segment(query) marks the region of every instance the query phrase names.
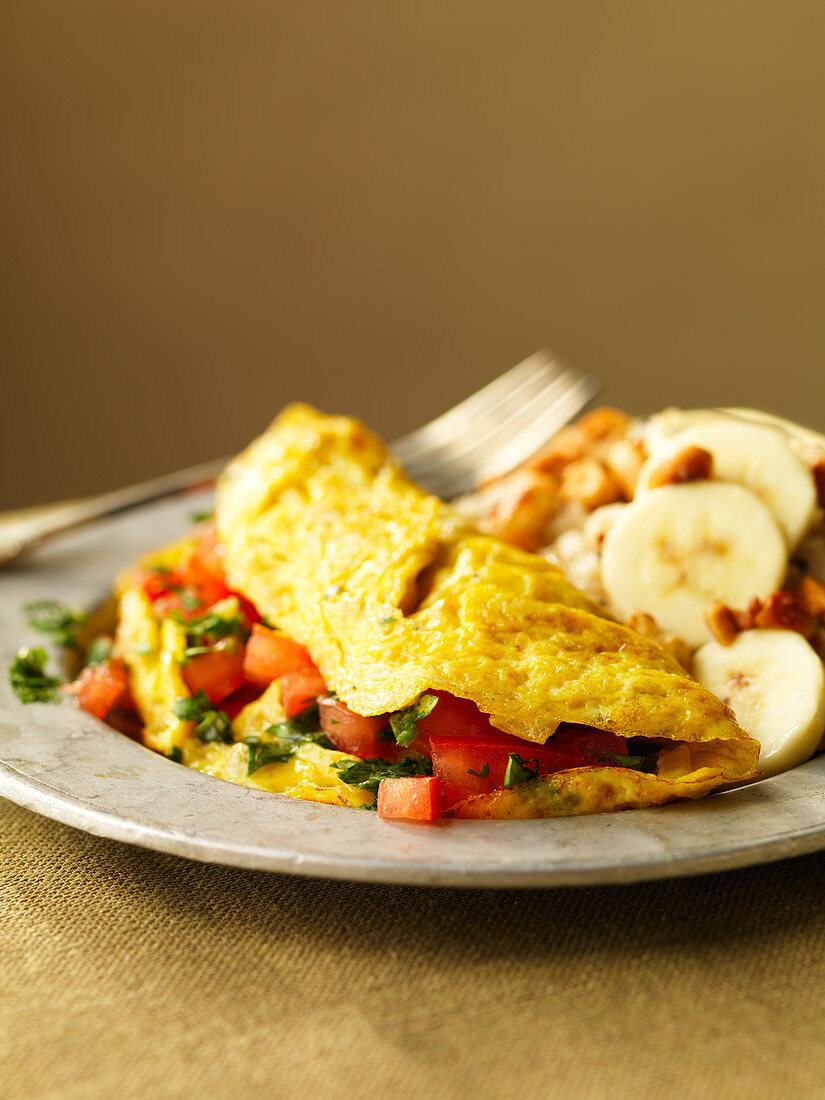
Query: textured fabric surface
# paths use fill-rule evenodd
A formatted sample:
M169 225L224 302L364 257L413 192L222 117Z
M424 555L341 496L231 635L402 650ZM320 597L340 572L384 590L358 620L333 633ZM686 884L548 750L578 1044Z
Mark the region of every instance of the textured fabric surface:
M825 855L727 874L625 887L497 892L436 890L326 882L207 866L87 836L0 801L2 943L0 947L0 1090L11 1097L241 1096L244 1089L271 1096L504 1097L656 1095L665 1089L681 1096L822 1096L825 1077Z

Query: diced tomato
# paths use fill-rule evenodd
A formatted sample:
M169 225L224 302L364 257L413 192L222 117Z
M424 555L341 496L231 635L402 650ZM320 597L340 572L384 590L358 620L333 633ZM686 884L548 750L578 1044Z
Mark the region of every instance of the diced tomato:
M158 599L169 595L183 584L180 575L174 571L150 570L138 570L134 575L133 581L136 586L142 589L148 598L153 602Z
M394 739L390 733L389 742L378 740L378 733L388 728L388 720L386 715L375 717L360 716L352 711L341 701L334 696L324 696L319 699L320 725L323 730L339 751L362 757L386 756L389 748L395 749Z
M599 754L604 753L624 756L628 754L627 742L625 738L608 731L600 730L591 726L567 723L562 723L545 747L552 749L575 745L582 754L586 765L605 763L599 759Z
M203 614L207 606L201 599L201 594L190 588L182 588L178 591L173 591L158 597L154 602L154 611L161 618L165 618L175 614L185 621Z
M233 593L239 601L240 611L243 618L250 627L261 621L261 617L254 605L247 599L238 593Z
M266 685L287 673L315 667L306 648L287 636L276 632L256 622L252 628L251 636L246 644L243 667L246 678L251 682Z
M211 524L204 532L196 545L193 556L197 557L202 568L220 578L225 580L225 568L224 563L225 549L218 541L214 524Z
M316 668L312 667L285 673L280 677L281 693L282 701L287 717L293 717L302 712L315 701L318 697L326 692L326 684L321 674Z
M439 783L435 777L404 777L384 779L380 782L377 799L379 817L383 818L422 821L432 821L438 817L441 807L441 799Z
M499 733L491 724L488 717L480 711L476 704L468 700L459 698L445 691L432 691L438 698L438 702L430 713L418 722L419 733L428 737L448 735L463 736L482 736Z
M223 700L221 708L228 716L232 722L245 707L259 698L262 692L261 687L249 684L243 684L245 685L230 696Z
M206 653L196 655L188 659L182 668L182 676L193 695L202 689L213 703L218 703L238 690L245 682L243 667L244 656L242 647L234 640L231 645L223 646L218 645Z
M538 776L583 765L582 753L573 745L550 747L537 745L507 734L497 733L483 737L471 737L451 735L430 738L434 774L441 781L448 799L453 800L472 794L489 793L503 786L510 753L516 753L531 768L538 766Z
M105 719L127 692L128 683L125 663L119 660L110 660L105 663L87 666L81 673L77 680L65 687L66 691L75 695L79 706L101 719Z
M194 591L203 606L209 607L219 600L226 598L230 593L226 580L221 556L214 531L202 537L192 553L179 570L184 586Z

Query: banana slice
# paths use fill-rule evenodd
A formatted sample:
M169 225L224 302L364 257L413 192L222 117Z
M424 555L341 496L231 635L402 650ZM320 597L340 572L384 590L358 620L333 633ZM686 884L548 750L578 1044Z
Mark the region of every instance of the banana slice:
M689 427L722 419L731 419L725 413L712 409L699 409L687 410L674 407L669 407L647 419L642 426L642 439L648 454L666 448L670 440Z
M713 641L701 647L694 656L694 676L732 708L739 723L745 731L760 742L759 772L773 775L804 762L816 749L825 731L825 667L808 642L797 632L778 629L758 629L744 632L728 647Z
M652 472L667 459L687 447L697 445L713 455L713 479L741 484L754 492L770 510L784 532L789 545L793 550L813 521L817 505L816 486L810 468L795 454L783 433L771 427L738 421L733 418L719 418L702 423L695 423L670 438L665 445L653 451L640 472L636 490L637 495L647 491Z
M601 547L606 534L627 507L625 501L601 506L589 514L582 529L584 544L587 549L593 551L598 551Z
M783 535L766 506L750 491L738 485L706 480L648 490L626 506L604 537L601 562L601 578L612 610L625 619L638 610L649 613L664 632L675 634L695 648L709 639L703 615L710 600L719 599L733 607L745 607L753 596L766 597L780 586L787 568L787 552Z

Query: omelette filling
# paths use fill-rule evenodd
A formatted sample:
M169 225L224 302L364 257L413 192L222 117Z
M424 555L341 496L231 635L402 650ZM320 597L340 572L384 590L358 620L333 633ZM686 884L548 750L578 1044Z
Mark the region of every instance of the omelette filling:
M299 799L371 810L395 819L554 817L640 807L702 796L717 786L754 776L759 746L738 727L730 711L687 673L664 647L616 622L604 608L573 587L554 564L478 530L458 513L413 485L378 440L356 422L295 405L225 471L218 488L217 527L203 525L183 540L146 556L117 579L117 623L113 638L93 639L91 659L72 688L80 705L175 762L222 779Z
M475 703L442 690L424 691L412 705L395 712L369 716L356 714L326 684L307 648L264 621L252 603L228 587L214 528L153 553L118 579L117 624L114 639L99 634L87 645L87 665L72 688L81 706L175 762L235 783L306 800L381 811L383 816L429 821L439 816L546 816L580 811L585 804L572 787L557 806L547 802L550 776L573 771L599 772L598 803L585 813L633 806L637 777L667 777L695 767L696 746L650 738L629 738L581 724L559 723L543 745L526 741L495 727Z

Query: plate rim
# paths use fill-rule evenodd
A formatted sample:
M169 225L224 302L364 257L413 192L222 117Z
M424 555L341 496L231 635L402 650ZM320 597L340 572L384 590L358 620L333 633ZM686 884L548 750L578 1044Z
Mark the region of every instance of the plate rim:
M825 848L825 783L807 783L805 776L825 771L825 755L769 780L699 801L585 817L531 821L449 822L437 826L389 823L390 829L413 831L435 839L429 857L412 859L361 853L333 854L268 843L205 836L192 829L141 820L116 808L117 783L89 797L56 785L45 776L60 772L3 755L0 761L0 795L29 810L89 834L201 862L329 879L414 885L501 888L617 884L703 874L771 862ZM703 809L735 796L747 806L764 798L752 793L761 787L778 792L776 804L788 818L780 829L700 851L669 852L658 847L629 859L546 861L527 850L507 863L480 858L462 864L438 861L439 837L478 834L479 825L490 837L553 834L552 822L578 822L580 836L655 834L662 823L703 816ZM208 494L202 493L148 505L124 516L111 517L84 529L63 535L0 578L0 611L8 625L2 646L12 654L25 640L18 586L51 595L90 605L93 589L98 595L115 571L135 556L135 530L146 531L151 546L164 538L156 529L180 523L182 516ZM354 833L392 836L375 815L345 808L308 803L231 784L170 763L91 718L73 710L63 723L68 741L60 749L77 756L77 745L94 748L105 743L113 759L129 760L131 750L139 749L152 779L161 776L167 787L193 788L203 783L235 793L210 800L235 808L273 799L312 832L314 822L341 813L357 823ZM28 722L5 686L0 707L0 743L11 728L25 744L27 726L48 733L49 723L40 707L38 721ZM774 425L825 445L825 436L770 414L739 408L718 411ZM101 572L96 566L100 558L112 560ZM71 596L72 584L79 584L80 597ZM571 828L557 825L555 831L563 836ZM314 816L294 807L313 807ZM154 764L171 770L161 774ZM344 832L353 832L340 818ZM798 800L797 813L788 810ZM136 757L128 766L140 766Z

